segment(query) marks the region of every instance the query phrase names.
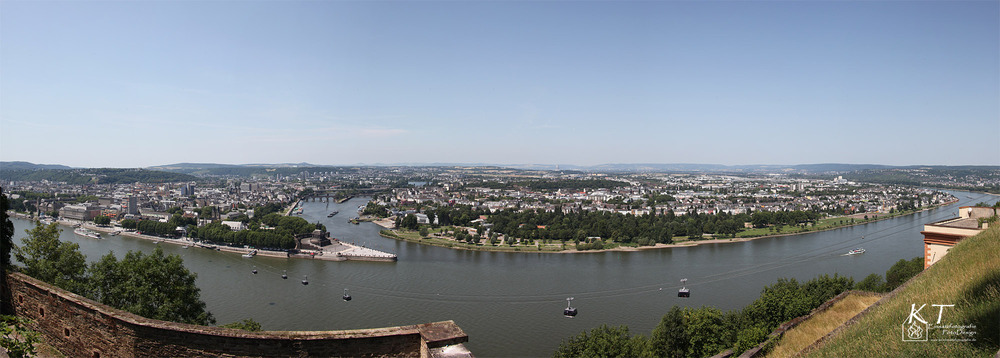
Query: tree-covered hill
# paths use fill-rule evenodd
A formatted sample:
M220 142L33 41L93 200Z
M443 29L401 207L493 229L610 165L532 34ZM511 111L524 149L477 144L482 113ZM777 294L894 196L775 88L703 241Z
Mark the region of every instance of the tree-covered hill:
M0 180L9 181L39 181L46 180L54 182L64 182L70 184L125 184L138 182L143 183L156 183L194 181L198 178L187 174L139 169L102 168L86 169L45 169L35 170L19 169L9 170L5 168L0 168Z

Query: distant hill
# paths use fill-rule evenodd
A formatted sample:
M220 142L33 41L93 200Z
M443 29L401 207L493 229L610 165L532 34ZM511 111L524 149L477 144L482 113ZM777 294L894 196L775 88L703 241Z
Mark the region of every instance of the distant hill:
M303 162L301 163L289 163L267 164L228 164L206 163L180 163L148 167L147 169L154 170L175 171L198 170L225 168L254 167L278 168L301 167L322 167L322 165L316 165Z
M7 181L39 181L46 180L54 182L64 182L70 184L123 184L140 182L145 183L158 183L173 182L196 181L196 177L186 174L140 169L91 168L85 169L10 169L2 168L0 172L0 180Z
M20 161L2 161L0 164L0 170L26 170L49 169L71 169L73 168L64 165L50 164L36 164L28 162Z

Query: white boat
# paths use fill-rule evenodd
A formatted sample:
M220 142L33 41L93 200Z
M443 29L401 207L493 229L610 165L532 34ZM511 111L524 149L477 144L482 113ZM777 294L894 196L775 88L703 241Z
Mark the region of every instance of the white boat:
M846 254L848 255L852 255L863 254L865 251L866 250L862 248L858 248L856 249L851 250Z
M78 228L74 230L74 233L78 235L96 239L101 239L101 238L100 234L86 229L84 228Z
M242 257L247 258L252 258L256 255L257 251L258 250L254 250L242 255Z

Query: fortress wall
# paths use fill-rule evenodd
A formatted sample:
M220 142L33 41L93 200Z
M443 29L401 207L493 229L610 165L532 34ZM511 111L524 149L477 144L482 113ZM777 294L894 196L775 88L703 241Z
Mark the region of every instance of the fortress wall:
M468 337L453 321L447 321L408 326L336 331L276 331L250 332L232 329L176 323L150 319L106 306L19 273L12 273L7 276L3 303L18 316L30 319L34 322L30 328L41 333L47 343L70 357L196 357L209 356L218 357L259 356L266 357L299 356L406 357L427 357L429 349L466 342Z

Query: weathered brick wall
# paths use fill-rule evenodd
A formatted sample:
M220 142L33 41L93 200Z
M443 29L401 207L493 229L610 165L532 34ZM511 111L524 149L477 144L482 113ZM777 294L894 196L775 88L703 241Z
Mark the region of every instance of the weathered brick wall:
M68 356L79 357L149 357L251 356L270 357L290 356L417 357L424 355L427 348L465 342L468 338L454 322L448 321L419 325L343 331L284 331L250 332L232 329L184 324L148 319L123 311L111 308L18 273L7 275L7 295L4 300L17 315L33 320L33 329L43 334L45 341Z

